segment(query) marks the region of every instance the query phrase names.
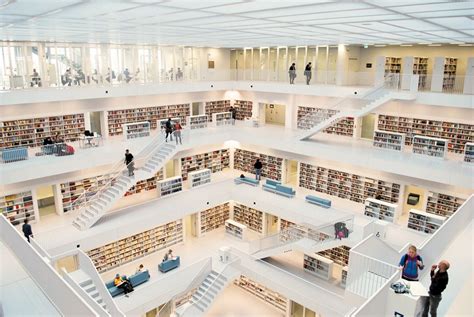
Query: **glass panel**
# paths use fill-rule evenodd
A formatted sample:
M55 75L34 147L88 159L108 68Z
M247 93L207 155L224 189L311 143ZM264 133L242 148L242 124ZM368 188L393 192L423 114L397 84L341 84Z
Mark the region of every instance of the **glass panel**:
M34 46L28 46L26 49L26 62L29 69L27 70L28 74L27 79L28 83L27 83L29 87L41 87L42 83L41 78L42 80L41 71L39 57L38 47Z
M134 53L135 49L127 47L122 49L123 55L123 64L121 69L120 67L121 74L121 78L120 78L122 82L129 83L134 79L134 75L136 71L135 64Z
M183 52L184 48L182 47L175 47L174 50L174 60L176 69L175 78L177 80L183 80Z
M175 69L176 71L174 60L173 47L163 47L162 50L162 61L163 69L165 70L164 75L164 80L166 81L170 81L175 80Z
M118 48L111 48L110 51L110 66L107 71L106 81L112 83L120 83L122 80L122 75L121 73L124 68L123 67L123 62L122 49Z
M22 47L16 46L11 46L9 50L10 52L11 73L10 82L11 88L24 88L25 84L25 80L24 79L27 74L26 71L26 64L24 51Z
M9 78L11 70L9 58L9 54L8 49L7 47L0 47L0 54L1 52L0 61L0 81L1 87L3 90L10 89L10 83Z
M271 48L269 52L270 57L269 62L269 66L268 66L270 74L269 79L272 80L277 80L277 63L278 65L277 56L277 49L275 48Z
M183 65L184 71L184 79L187 80L196 80L195 64L197 64L197 62L195 59L194 55L193 48L189 47L185 48L184 49L184 67Z
M91 47L89 50L90 57L91 77L91 84L98 84L103 82L103 78L102 73L103 69L100 48L96 47Z
M326 83L327 73L327 47L325 46L319 46L318 49L317 60L316 65L317 73L316 78L316 82L321 83Z
M288 60L288 51L286 47L282 48L278 48L278 80L281 81L287 81L288 79L288 67L289 69Z
M145 49L141 48L143 49L138 49L138 66L134 74L134 80L139 83L150 82L152 81L149 71L151 59L151 53L150 49Z
M260 80L261 69L260 64L260 49L258 48L254 48L253 50L252 63L253 79L256 80Z

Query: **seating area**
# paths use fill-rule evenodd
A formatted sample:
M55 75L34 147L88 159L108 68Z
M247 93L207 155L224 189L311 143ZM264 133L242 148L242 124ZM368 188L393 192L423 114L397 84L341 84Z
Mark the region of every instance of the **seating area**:
M158 268L160 272L165 273L176 268L180 266L180 258L178 255L176 258L169 260L164 261L158 265Z
M246 177L240 178L242 177L239 177L234 180L235 184L243 184L241 183L247 184L253 186L258 186L259 182L258 180L252 178Z
M135 287L146 282L150 279L150 275L148 270L144 270L146 271L136 273L136 274L132 275L128 278L133 287ZM124 290L120 288L118 288L114 285L114 281L113 280L111 281L106 283L106 286L112 297L118 296L124 292ZM122 279L126 279L127 277L128 276L124 275L123 274Z
M305 198L306 201L313 204L326 208L330 208L331 206L331 201L327 199L326 199L311 195L307 195Z
M24 160L28 159L28 149L25 147L17 147L15 148L3 149L1 152L0 156L3 163L15 162L16 161Z
M280 182L269 179L267 179L265 184L262 185L263 189L277 194L285 196L290 198L294 197L296 192L290 187L282 185L281 184Z

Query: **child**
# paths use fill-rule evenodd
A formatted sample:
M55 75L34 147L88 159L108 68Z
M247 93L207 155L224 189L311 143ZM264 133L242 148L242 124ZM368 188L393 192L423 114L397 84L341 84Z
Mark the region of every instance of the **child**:
M422 259L417 253L417 249L414 245L410 245L407 253L401 259L399 265L402 270L402 278L409 281L418 281L418 269L422 270L424 267Z

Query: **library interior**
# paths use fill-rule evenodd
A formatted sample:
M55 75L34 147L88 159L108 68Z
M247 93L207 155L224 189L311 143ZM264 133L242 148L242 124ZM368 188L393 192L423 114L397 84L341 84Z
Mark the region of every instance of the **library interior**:
M71 316L212 317L225 316L336 317L473 316L474 118L474 2L441 0L361 1L310 0L98 0L1 0L0 9L0 316Z

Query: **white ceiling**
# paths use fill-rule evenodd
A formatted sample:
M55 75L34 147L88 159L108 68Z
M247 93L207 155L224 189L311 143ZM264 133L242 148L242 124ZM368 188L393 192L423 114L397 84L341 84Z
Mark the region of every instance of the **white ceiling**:
M121 43L138 44L165 44L222 47L244 47L310 45L361 44L444 43L474 43L474 1L412 0L375 0L353 1L298 0L99 0L0 0L0 40L35 41Z

